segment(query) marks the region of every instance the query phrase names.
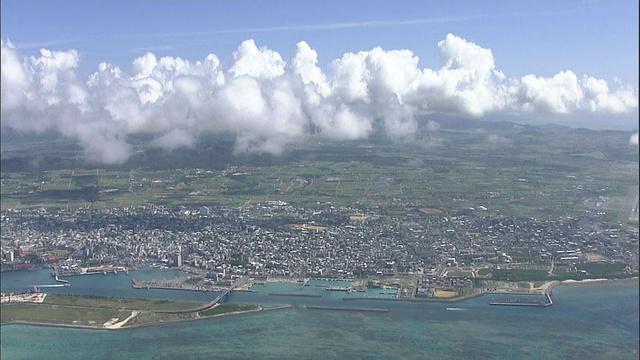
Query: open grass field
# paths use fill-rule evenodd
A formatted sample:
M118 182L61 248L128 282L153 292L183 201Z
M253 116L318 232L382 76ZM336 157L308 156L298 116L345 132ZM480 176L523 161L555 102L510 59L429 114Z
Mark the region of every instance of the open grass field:
M586 271L588 275L593 276L604 276L621 274L627 265L622 263L600 263L595 262L591 263L584 263L576 265L576 269Z
M125 320L132 315L132 310L150 311L151 312L139 313L123 326L153 324L201 317L261 309L258 305L242 304L221 304L213 308L197 313L183 313L179 314L159 313L153 313L153 311L166 310L188 310L204 305L203 303L160 300L131 299L91 296L63 295L48 294L43 304L17 303L1 304L0 322L22 321L69 325L77 325L99 327Z
M515 269L499 269L501 270L494 269L492 272L492 279L498 280L515 281L530 281L546 279L549 277L548 271L544 270Z
M256 310L260 309L260 307L256 305L242 304L220 304L220 305L202 312L199 314L202 316L209 316L218 315L227 313Z
M83 296L56 294L48 294L43 304L54 305L61 305L87 307L99 308L122 309L147 310L151 311L158 310L185 310L195 308L203 305L206 303L194 302L159 300L119 298L92 296Z
M129 313L120 311L116 309L90 308L77 308L38 304L22 304L3 304L0 314L1 322L4 323L15 320L39 322L61 324L94 326L101 325L113 318L118 318L121 320L127 317Z
M473 277L473 273L470 271L448 271L447 274L448 277Z

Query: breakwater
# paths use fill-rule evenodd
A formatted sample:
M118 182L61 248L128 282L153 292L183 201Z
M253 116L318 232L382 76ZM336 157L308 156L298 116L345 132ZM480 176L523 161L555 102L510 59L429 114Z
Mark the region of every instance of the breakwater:
M549 293L545 293L546 301L542 299L529 298L515 297L492 298L489 304L491 305L508 306L519 306L542 307L547 307L553 305L553 302Z
M348 311L352 311L375 312L388 312L389 310L390 309L374 308L370 308L348 307L341 307L323 306L309 305L304 306L308 309L325 310L331 310Z
M69 281L68 280L60 279L59 278L58 274L56 273L54 273L54 279L58 282L65 283L69 283Z
M343 286L328 286L324 288L326 289L324 290L329 291L348 291L352 289L351 287Z
M482 293L478 293L454 298L392 298L386 298L363 296L357 296L343 297L342 300L370 300L381 301L404 302L422 302L429 303L427 302L447 303L451 303L463 301L482 296L485 295Z
M303 297L314 298L318 298L322 297L321 295L307 294L286 293L285 293L268 293L268 295L273 296L284 296Z

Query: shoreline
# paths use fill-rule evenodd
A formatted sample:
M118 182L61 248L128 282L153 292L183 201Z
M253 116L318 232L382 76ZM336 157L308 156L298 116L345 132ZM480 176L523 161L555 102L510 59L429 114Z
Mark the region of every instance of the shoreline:
M545 292L551 293L554 288L561 285L584 285L602 283L613 283L636 282L640 279L637 275L633 277L623 278L594 278L577 280L571 279L559 281L552 281L542 286L545 287Z
M126 321L122 321L123 325L118 327L112 326L88 325L21 320L14 320L0 324L0 326L11 325L24 325L71 328L113 331L134 328L167 325L184 322L202 320L219 317L228 316L233 316L265 311L270 311L294 307L294 305L285 304L287 305L276 305L265 308L260 305L258 309L243 311L239 311L207 316L203 316L192 318L171 320L144 324L126 325ZM535 288L531 288L536 292L524 292L521 294L544 294L551 295L554 288L561 285L578 285L608 283L637 283L639 279L638 275L633 277L619 278L594 278L577 280L571 279L561 281L555 280L546 282ZM387 298L365 297L347 297L341 299L343 300L373 300L390 301L434 303L450 303L461 302L488 294L496 293L503 293L499 291L494 292L484 292L451 299L440 299L436 298L430 299L403 299ZM516 292L507 291L506 294L512 293L516 295ZM135 316L131 316L126 320L129 320ZM281 280L276 282L286 282Z
M577 280L571 279L561 281L559 284L566 285L574 285L587 284L607 282L632 282L640 280L639 279L638 275L633 277L623 278L597 278Z
M18 320L14 320L1 324L0 326L15 325L24 325L50 327L71 328L90 330L115 331L130 329L168 325L179 323L203 320L221 317L242 315L246 314L291 308L295 305L285 304L265 308L260 306L258 309L233 312L193 318L172 320L145 324L126 325L118 327L110 326L98 326L74 324L55 323L36 321ZM562 285L577 285L607 283L625 283L638 282L639 277L632 277L628 278L602 278L575 280L572 279L560 281L550 281L535 289L538 290L543 290L547 295L551 294L553 288ZM484 292L479 294L474 294L458 298L450 299L400 299L365 297L359 297L343 298L343 300L378 300L389 301L439 303L450 303L459 302L489 294Z

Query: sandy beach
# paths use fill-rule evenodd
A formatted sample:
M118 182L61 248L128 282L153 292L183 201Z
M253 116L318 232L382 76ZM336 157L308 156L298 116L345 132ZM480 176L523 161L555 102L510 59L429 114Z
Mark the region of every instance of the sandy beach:
M553 287L561 283L560 281L548 281L540 286L532 288L532 290L536 290L541 292L546 293L551 291Z
M595 279L591 279L575 280L571 279L562 281L562 284L574 284L599 282L608 281L615 281L605 278L597 278Z
M631 277L629 278L619 278L621 279L616 278L612 279L604 278L584 279L580 280L575 280L571 279L562 281L554 281L544 285L548 285L546 291L551 291L555 286L560 285L578 285L595 283L604 282L617 282L634 281L638 281L639 277Z
M586 279L580 280L565 280L560 283L564 284L582 284L598 282L613 282L632 281L636 281L640 278L636 277L632 277L628 278L616 278L612 279L604 278Z

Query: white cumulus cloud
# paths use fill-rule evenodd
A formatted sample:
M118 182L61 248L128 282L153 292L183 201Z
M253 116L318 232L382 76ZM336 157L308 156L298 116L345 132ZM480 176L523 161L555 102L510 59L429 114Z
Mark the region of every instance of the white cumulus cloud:
M419 68L419 59L410 49L375 49L345 54L333 61L325 73L318 65L318 54L308 43L300 41L290 59L285 59L277 52L250 39L242 42L226 64L213 53L200 60L192 61L176 57L158 57L150 52L132 61L130 72L124 71L114 64L101 63L87 79L81 79L76 70L82 58L76 50L57 51L42 49L38 56L26 57L8 40L2 40L1 95L2 127L24 132L40 132L55 131L80 141L88 159L106 163L123 163L132 152L127 136L141 132L155 136L149 145L171 150L181 147L195 147L201 134L232 134L236 140L235 151L239 153L253 152L282 153L288 145L312 138L347 139L366 138L378 128L392 140L411 140L420 129L415 115L444 112L480 117L497 112L583 115L627 114L638 110L638 89L585 75L580 78L569 69L547 78L531 74L518 79L507 78L496 66L492 51L449 33L437 46L440 68ZM440 125L430 120L423 129L435 133ZM506 139L488 137L487 141L499 143Z

